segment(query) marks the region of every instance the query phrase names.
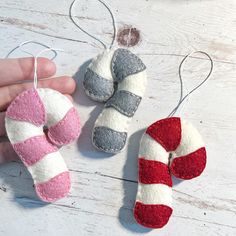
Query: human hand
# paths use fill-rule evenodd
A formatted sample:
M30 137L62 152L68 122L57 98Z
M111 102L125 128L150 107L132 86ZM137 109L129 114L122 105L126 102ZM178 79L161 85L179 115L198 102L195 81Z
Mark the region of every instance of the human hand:
M31 58L5 59L0 59L0 137L6 135L5 124L5 111L11 102L16 96L25 90L33 87L34 58L30 57ZM56 73L56 67L54 63L50 60L46 58L38 58L37 62L38 62L37 72L38 80L38 87L51 88L60 92L66 95L71 101L72 99L71 94L75 91L76 84L72 77L65 76L50 78ZM9 161L18 159L17 155L14 151L9 141L0 142L0 164Z

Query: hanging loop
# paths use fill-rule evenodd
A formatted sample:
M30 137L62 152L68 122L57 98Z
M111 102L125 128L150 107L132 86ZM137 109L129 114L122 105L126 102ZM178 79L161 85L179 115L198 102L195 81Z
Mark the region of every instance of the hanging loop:
M181 62L179 66L178 74L180 82L180 96L178 102L176 106L170 113L168 116L168 117L172 117L177 111L182 103L195 91L201 87L210 77L213 71L214 65L213 66L213 61L210 55L207 53L203 51L198 50L193 52L192 52L185 56ZM210 69L204 80L184 96L183 95L183 84L182 71L183 66L188 58L195 54L195 53L199 53L205 55L210 61Z

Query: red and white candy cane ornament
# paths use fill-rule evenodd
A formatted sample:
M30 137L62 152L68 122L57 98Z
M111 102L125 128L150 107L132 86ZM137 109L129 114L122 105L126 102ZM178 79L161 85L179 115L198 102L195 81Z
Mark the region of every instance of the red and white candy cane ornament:
M80 132L80 120L77 112L70 100L62 94L54 90L46 88L37 88L37 57L43 52L50 50L55 51L55 49L48 48L40 52L35 58L34 72L34 88L24 91L15 98L8 108L6 112L5 124L8 137L14 149L32 176L37 194L40 199L46 202L52 202L64 197L69 193L70 187L70 177L69 172L63 159L58 150L59 146L65 145L71 142L77 138ZM47 128L46 132L44 131L45 125Z
M180 179L191 179L200 175L206 167L206 148L200 135L196 129L188 122L178 117L169 117L158 121L148 127L142 137L140 145L138 166L139 164L139 171L138 190L134 210L134 216L137 222L142 225L149 228L160 228L166 225L172 213L172 183L171 174ZM205 79L195 88L182 98L183 83L181 75L181 68L183 63L191 54L187 55L180 64L179 70L179 74L181 85L181 94L178 104L169 116L173 115L177 110L181 103L194 91L198 88L208 79L212 72L213 66L213 62L209 55L204 52L196 51L205 55L210 59L211 65L211 70Z

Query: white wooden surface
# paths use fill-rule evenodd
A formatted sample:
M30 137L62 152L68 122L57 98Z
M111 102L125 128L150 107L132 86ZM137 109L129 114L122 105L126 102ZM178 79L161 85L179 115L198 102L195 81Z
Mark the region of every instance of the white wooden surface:
M4 57L13 47L26 40L35 39L58 48L63 48L66 53L60 53L55 61L58 67L58 74L74 75L78 82L78 88L74 96L83 124L82 134L78 141L72 145L65 147L61 151L70 169L72 178L72 187L69 197L55 203L47 205L39 201L35 195L30 176L21 163L11 163L0 166L0 235L8 236L17 235L48 235L52 236L71 235L195 235L236 235L236 109L235 105L236 89L236 0L131 0L107 1L115 15L118 29L128 25L138 28L141 34L141 42L130 49L141 57L147 65L149 82L145 98L134 117L131 127L128 148L122 153L111 157L93 149L90 143L91 128L103 105L91 101L85 95L81 86L81 80L86 62L100 52L100 46L77 29L68 18L69 0L33 0L29 1L15 0L0 0L0 56ZM194 94L184 106L180 113L182 117L191 121L199 130L206 142L208 153L207 167L202 176L194 180L180 182L175 180L173 196L174 213L167 226L159 230L148 230L136 224L132 216L132 212L137 186L137 157L139 142L143 129L156 120L165 117L176 103L179 92L179 84L177 74L179 64L183 56L196 48L209 52L214 60L214 72L209 82ZM92 33L109 42L112 30L109 16L102 6L94 0L80 0L80 7L76 7L80 24ZM209 60L191 59L186 65L189 68L184 75L188 90L201 80L199 72L207 73ZM13 56L26 56L17 51ZM79 39L90 43L79 43Z

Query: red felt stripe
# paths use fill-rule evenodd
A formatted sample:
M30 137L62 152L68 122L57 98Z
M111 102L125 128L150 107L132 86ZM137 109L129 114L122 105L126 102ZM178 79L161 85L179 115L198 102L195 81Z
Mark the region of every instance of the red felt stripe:
M147 160L143 158L139 158L139 182L143 183L144 184L157 184L159 183L167 185L171 187L172 187L172 183L171 176L169 172L168 167L167 165L161 162L152 160Z
M134 216L137 222L142 225L149 228L161 228L167 224L172 213L172 208L169 208L171 207L165 205L151 204L144 204L140 202L136 202L135 205L134 212Z
M171 174L178 178L185 179L190 179L194 178L198 176L202 173L205 168L206 164L206 151L205 147L203 147L187 155L175 158L172 162L170 168Z
M170 117L172 118L167 118L160 120L149 126L146 132L148 134L165 148L167 152L173 151L177 148L180 143L181 137L181 125L180 118L176 117Z

